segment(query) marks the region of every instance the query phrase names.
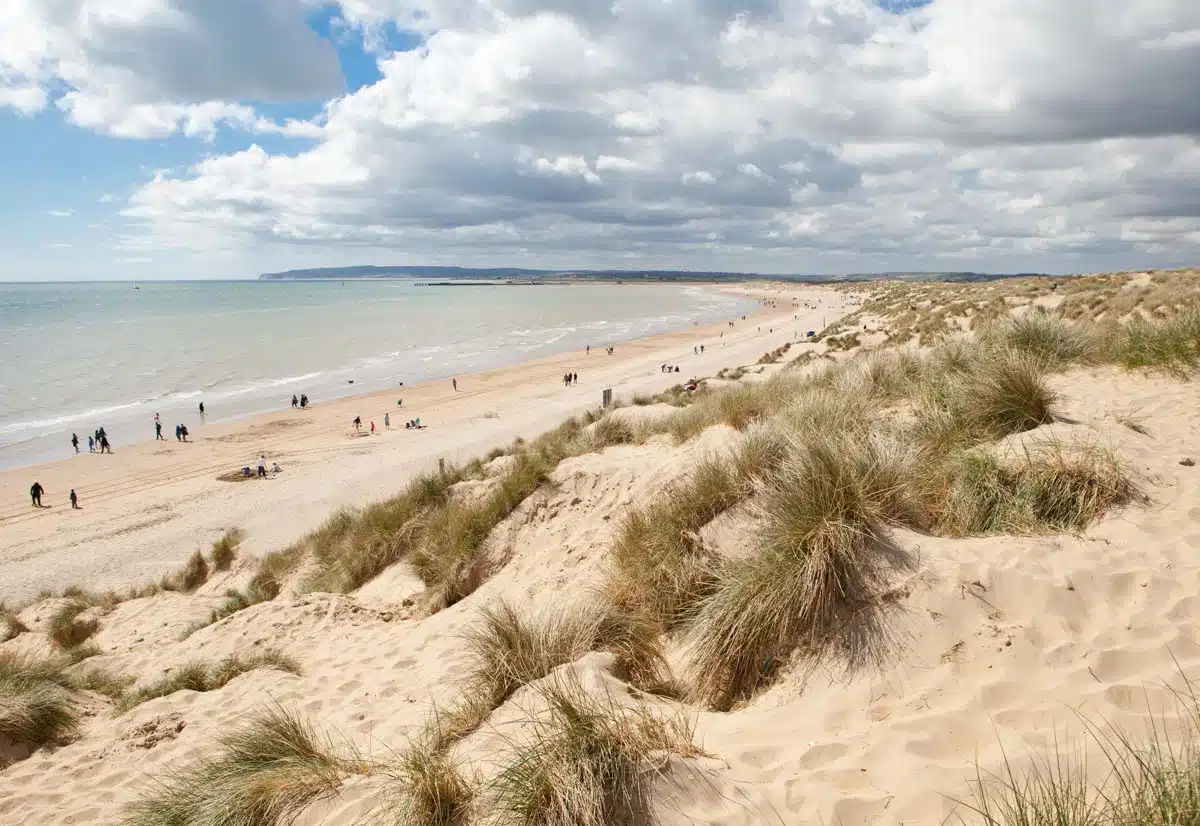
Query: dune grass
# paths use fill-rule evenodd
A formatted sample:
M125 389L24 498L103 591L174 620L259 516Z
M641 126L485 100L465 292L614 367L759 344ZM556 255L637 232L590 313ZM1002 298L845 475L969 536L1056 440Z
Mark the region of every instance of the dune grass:
M514 511L522 502L545 482L557 462L542 451L528 451L516 454L512 464L495 482L490 492L478 500L467 502L452 498L432 512L424 527L419 544L410 557L410 562L429 589L431 609L438 610L456 603L474 591L485 577L483 547L491 530Z
M607 826L618 823L653 823L647 800L652 777L667 772L667 755L695 756L701 753L694 741L694 728L687 718L659 716L642 705L625 709L611 696L593 697L573 681L557 680L538 691L548 710L529 721L530 737L514 743L486 793L488 808L499 826L526 826L533 823L548 826Z
M213 543L211 550L212 566L214 570L221 572L229 570L236 559L243 537L242 531L237 527L226 530L222 536Z
M443 746L444 738L436 733L430 737L423 734L402 751L395 762L387 771L389 781L389 792L385 805L386 821L407 826L461 826L467 822L475 792L475 786Z
M36 747L67 742L77 733L79 726L79 713L76 700L70 690L71 681L64 671L62 662L38 660L30 658L5 654L0 656L0 734L14 744L24 744Z
M1128 502L1140 495L1115 455L1095 444L1066 445L1050 442L1036 445L1016 458L1003 458L981 451L970 451L950 459L944 468L947 475L935 519L936 531L942 535L959 536L995 533L1030 534L1079 531L1114 507Z
M93 617L83 619L79 616L96 605L93 601L84 597L70 597L49 619L47 634L52 642L60 649L70 649L82 644L99 630L99 621Z
M1085 720L1086 734L1081 744L1067 752L1057 740L1049 753L1036 756L1021 770L1005 755L1001 773L987 773L978 766L970 800L960 803L959 822L996 826L1186 826L1200 822L1200 711L1192 685L1175 692L1175 707L1179 713L1174 726L1164 715L1152 714L1142 735ZM1089 774L1085 759L1088 751L1101 755L1102 772Z
M915 473L915 456L894 443L835 436L813 441L796 438L789 455L756 504L760 511L756 540L759 550L750 560L725 561L714 569L716 579L712 592L698 603L688 636L690 684L699 700L716 709L726 709L749 695L770 676L775 665L799 646L818 647L850 616L871 605L883 580L887 558L879 549L888 523L920 520L921 506L906 483Z
M237 677L252 670L268 668L295 674L302 673L299 664L292 658L274 649L267 649L245 655L232 655L210 665L200 662L193 662L181 666L162 678L135 691L123 695L118 703L118 712L123 713L145 702L183 690L206 692L220 689Z
M473 660L459 703L435 715L432 742L441 749L476 730L491 713L522 687L545 677L555 669L594 651L607 651L615 654L617 672L632 684L649 692L661 689L667 670L656 626L633 613L619 611L599 600L541 613L526 620L506 602L481 610L479 621L464 633L464 640Z
M1200 363L1200 304L1192 304L1169 318L1153 321L1137 316L1120 328L1118 342L1115 353L1117 359L1128 368L1146 368L1159 369L1182 378L1190 377Z
M273 826L292 822L308 805L336 793L346 775L366 772L369 766L356 756L338 755L330 741L316 732L306 720L277 706L260 713L247 724L219 736L217 753L159 779L125 810L122 826Z

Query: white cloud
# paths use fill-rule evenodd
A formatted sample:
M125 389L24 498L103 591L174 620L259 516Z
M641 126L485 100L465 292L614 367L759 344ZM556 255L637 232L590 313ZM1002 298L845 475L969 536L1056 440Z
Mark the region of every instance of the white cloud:
M272 124L238 101L287 102L297 100L325 100L343 89L334 48L306 26L303 15L311 8L307 0L256 0L247 4L225 0L6 0L0 7L0 104L30 115L46 107L52 101L75 124L122 137L150 138L167 136L178 130L193 135L209 135L217 123L226 122L251 131L316 134L316 129L295 124Z
M53 209L47 211L47 214L53 217L70 217L73 213L73 211L69 209Z
M56 103L75 122L112 134L210 136L223 123L248 132L302 134L317 142L309 150L277 155L258 147L208 159L189 169L159 172L135 192L124 214L138 225L125 243L127 249L272 250L372 249L429 261L663 265L799 271L975 267L1069 269L1184 263L1200 252L1200 105L1192 91L1200 70L1200 4L1192 0L1132 0L1109 7L1087 0L938 0L907 14L890 13L871 0L620 0L442 0L418 14L409 0L341 0L346 27L379 53L382 80L328 102L321 123L274 123L250 102L336 94L327 87L328 53L300 30L302 0L259 2L244 25L230 0L58 0L38 7L103 6L102 26L59 13L45 35L28 28L12 57L0 33L0 102L8 89L68 87ZM392 54L386 47L389 26L424 37L420 49ZM226 62L209 67L202 45Z

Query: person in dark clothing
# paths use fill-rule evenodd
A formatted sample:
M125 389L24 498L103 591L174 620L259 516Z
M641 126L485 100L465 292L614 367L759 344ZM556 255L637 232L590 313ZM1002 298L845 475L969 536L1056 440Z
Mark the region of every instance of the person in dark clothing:
M109 442L106 435L102 434L100 444L100 453L107 453L111 454L111 450Z
M76 454L80 453L79 452L79 440L77 434L73 433L71 439L71 443L73 447Z
M205 415L205 406L203 402L199 402L199 416L203 419Z
M300 398L300 405L301 409L306 409L309 403L308 398L306 394L302 394Z
M360 431L361 425L361 419L357 414L352 423L355 429L356 433Z
M182 425L177 424L175 430L175 434L177 441L181 441L182 439L181 435L182 431Z
M453 377L452 381L452 385L455 392L457 392L457 379Z
M189 433L188 428L184 425L180 425L181 440L186 443Z
M160 421L156 421L154 427L155 425L156 440L165 440L162 434L162 426Z
M95 453L95 444L94 437L89 435L88 440L89 453Z
M37 508L42 508L43 506L41 500L44 489L39 482L36 481L31 487L30 492L33 506Z
M291 408L296 409L299 405L299 401L296 395L293 395L291 399Z
M69 498L72 509L80 509L78 502L78 498L75 489L70 490Z

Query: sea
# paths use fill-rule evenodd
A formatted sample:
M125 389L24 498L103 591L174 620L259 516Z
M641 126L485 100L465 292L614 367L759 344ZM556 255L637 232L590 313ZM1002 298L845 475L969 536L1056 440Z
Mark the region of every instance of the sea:
M199 402L205 402L207 422L226 421L289 406L292 395L307 394L312 403L486 369L591 346L598 347L744 314L755 302L699 286L666 284L478 285L428 286L414 280L332 281L102 282L0 285L0 467L17 467L70 456L72 432L78 434L84 451L88 434L103 426L113 447L153 438L153 414L159 413L169 439L180 422L196 434Z

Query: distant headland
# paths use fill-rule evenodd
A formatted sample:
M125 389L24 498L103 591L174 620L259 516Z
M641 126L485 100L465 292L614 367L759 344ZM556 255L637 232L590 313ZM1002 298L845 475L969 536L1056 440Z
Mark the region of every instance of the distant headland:
M365 266L300 269L261 274L259 280L328 280L401 278L416 279L427 285L475 285L563 283L585 281L624 282L742 282L750 280L780 280L817 283L886 280L969 282L1043 275L1039 273L992 274L971 272L884 272L838 275L800 274L767 274L742 272L667 270L560 270L513 268L478 268L447 266Z

